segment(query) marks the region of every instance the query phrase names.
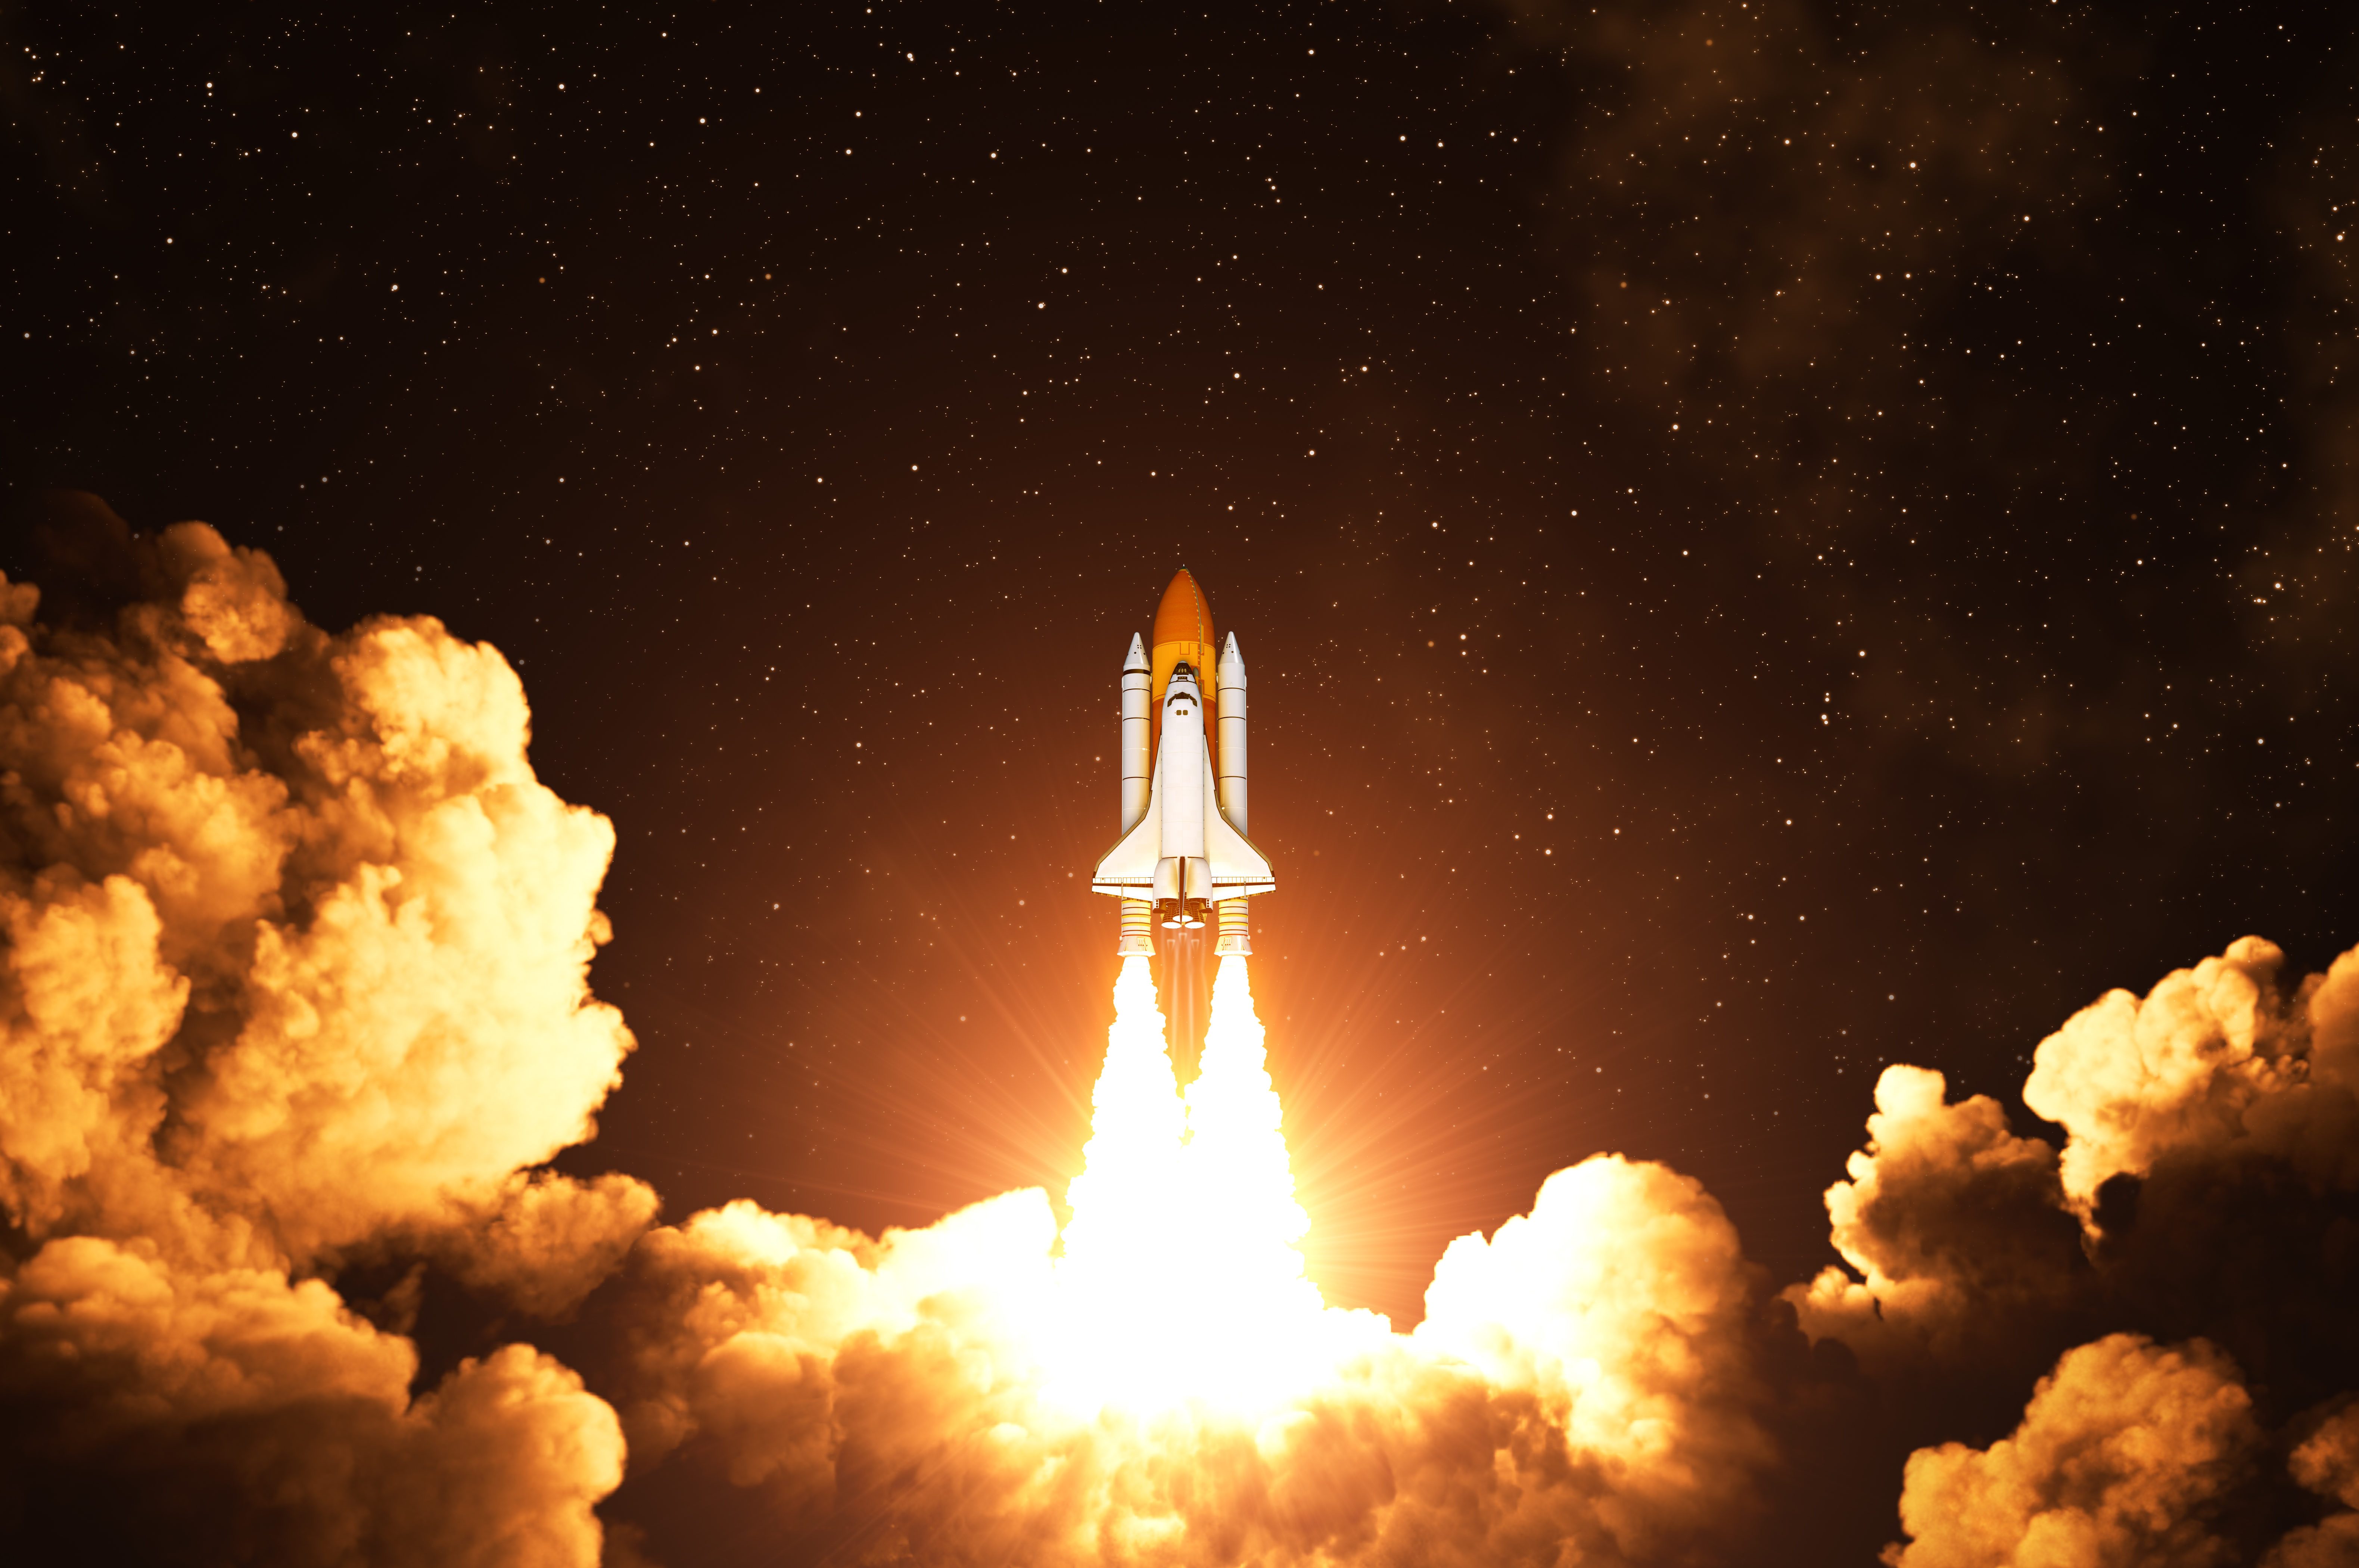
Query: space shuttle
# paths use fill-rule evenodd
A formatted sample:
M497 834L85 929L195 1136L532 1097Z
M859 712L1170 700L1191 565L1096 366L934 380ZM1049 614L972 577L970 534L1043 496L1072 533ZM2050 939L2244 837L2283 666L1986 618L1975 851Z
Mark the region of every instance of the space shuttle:
M1213 628L1207 601L1191 575L1183 568L1168 586L1155 617L1152 648L1134 635L1121 675L1121 837L1094 867L1092 889L1121 899L1119 956L1152 956L1157 929L1184 941L1217 917L1216 955L1250 953L1246 899L1276 888L1270 862L1247 838L1246 672L1234 633L1215 659Z

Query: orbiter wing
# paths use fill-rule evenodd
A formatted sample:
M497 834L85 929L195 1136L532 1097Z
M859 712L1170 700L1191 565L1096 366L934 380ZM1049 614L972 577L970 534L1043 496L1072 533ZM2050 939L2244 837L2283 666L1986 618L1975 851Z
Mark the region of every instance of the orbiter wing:
M1262 853L1231 825L1217 804L1217 787L1209 758L1201 756L1204 857L1185 884L1193 894L1209 879L1208 898L1217 900L1274 891L1275 882L1271 866ZM1169 898L1180 884L1178 866L1158 878L1167 857L1163 852L1163 781L1160 755L1152 776L1148 806L1139 822L1103 857L1093 877L1093 892L1138 898Z

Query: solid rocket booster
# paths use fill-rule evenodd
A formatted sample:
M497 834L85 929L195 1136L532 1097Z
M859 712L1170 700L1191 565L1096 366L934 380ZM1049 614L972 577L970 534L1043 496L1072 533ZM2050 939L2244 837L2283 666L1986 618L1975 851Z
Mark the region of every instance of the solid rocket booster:
M1235 637L1232 631L1223 648L1218 668L1215 720L1218 736L1218 808L1242 838L1247 832L1246 724L1246 676ZM1247 906L1241 896L1217 903L1220 923L1215 953L1250 954Z
M1200 931L1212 909L1220 911L1216 954L1250 953L1245 898L1275 889L1270 864L1246 837L1246 671L1234 634L1215 659L1209 606L1190 574L1182 570L1169 585L1157 614L1152 651L1134 636L1122 672L1121 839L1098 863L1092 890L1123 899L1119 954L1151 954L1154 924L1174 931Z

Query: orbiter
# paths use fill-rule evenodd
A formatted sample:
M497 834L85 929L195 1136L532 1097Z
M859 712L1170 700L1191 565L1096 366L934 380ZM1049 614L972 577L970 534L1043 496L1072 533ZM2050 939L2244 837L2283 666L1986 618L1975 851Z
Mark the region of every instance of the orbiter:
M1121 838L1094 868L1092 890L1122 898L1119 955L1153 955L1155 928L1167 931L1177 953L1191 956L1209 911L1218 910L1217 955L1250 953L1245 899L1276 887L1269 860L1247 839L1246 684L1245 666L1233 633L1218 657L1214 686L1207 690L1204 674L1214 662L1214 632L1206 599L1190 573L1182 569L1166 590L1155 618L1151 651L1134 635L1121 676Z

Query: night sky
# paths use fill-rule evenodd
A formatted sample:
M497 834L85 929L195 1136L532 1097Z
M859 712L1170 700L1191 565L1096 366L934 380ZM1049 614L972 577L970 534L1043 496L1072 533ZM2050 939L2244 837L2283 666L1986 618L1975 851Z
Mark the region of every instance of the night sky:
M2343 378L2358 299L2343 234L2359 150L2345 20L2231 7L1266 4L1173 12L1083 5L419 9L11 7L1 14L0 466L17 517L3 565L39 576L29 528L53 486L96 492L139 529L196 517L273 554L313 621L428 613L515 660L533 701L540 776L618 827L596 983L640 1040L594 1141L560 1163L653 1180L674 1216L737 1195L870 1228L1076 1171L1114 974L1114 905L1082 886L1115 831L1116 675L1173 571L1192 569L1252 671L1254 828L1280 883L1257 907L1254 975L1328 1296L1411 1320L1443 1243L1522 1209L1545 1173L1601 1149L1663 1160L1703 1180L1780 1280L1830 1260L1820 1194L1857 1144L1879 1066L1912 1061L2011 1106L2040 1037L2111 985L2137 989L2253 931L2314 968L2358 937L2353 604L2359 397Z

